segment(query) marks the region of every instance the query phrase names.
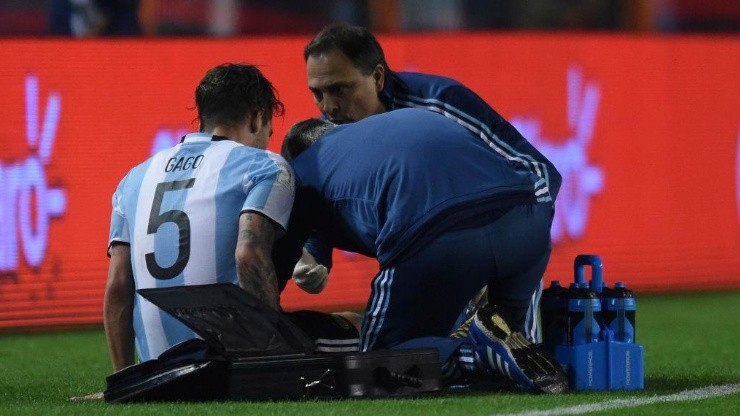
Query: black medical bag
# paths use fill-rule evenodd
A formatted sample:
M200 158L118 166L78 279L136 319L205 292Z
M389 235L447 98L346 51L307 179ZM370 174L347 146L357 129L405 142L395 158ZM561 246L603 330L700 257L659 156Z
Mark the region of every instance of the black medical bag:
M109 403L164 401L255 400L289 400L305 398L323 398L411 396L438 392L441 388L437 349L415 349L383 350L367 352L314 353L314 342L284 315L232 284L206 285L138 290L141 295L188 326L201 337L174 346L155 359L136 364L108 376L104 399Z

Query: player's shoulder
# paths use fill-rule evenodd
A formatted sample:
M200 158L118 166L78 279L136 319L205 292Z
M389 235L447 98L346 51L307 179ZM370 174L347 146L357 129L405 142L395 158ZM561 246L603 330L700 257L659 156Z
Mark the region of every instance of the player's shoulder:
M265 156L269 161L273 165L274 165L277 170L289 176L292 176L292 168L289 162L281 155L276 153L269 150L265 150Z
M259 175L266 175L271 176L276 174L281 177L293 178L293 170L289 162L280 155L270 150L254 148L246 146L241 146L233 150L234 155L233 164L246 174L250 176Z
M119 190L124 188L128 185L134 184L135 182L139 182L144 176L147 170L151 164L155 156L150 156L150 157L141 162L129 169L121 179L118 186Z
M278 165L287 165L288 163L282 156L270 150L251 147L249 146L237 144L231 151L231 155L234 157L259 163L264 163Z

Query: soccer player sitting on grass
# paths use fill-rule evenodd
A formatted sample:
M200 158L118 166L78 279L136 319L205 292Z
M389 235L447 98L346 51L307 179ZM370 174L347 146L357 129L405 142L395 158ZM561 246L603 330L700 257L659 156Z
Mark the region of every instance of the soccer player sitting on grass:
M110 356L115 370L134 364L134 345L141 361L157 358L162 352L180 342L197 337L192 330L134 292L138 289L214 283L235 283L275 309L279 308L279 295L271 252L274 240L285 232L294 197L293 171L283 158L265 149L272 133L272 116L283 112L283 105L277 98L273 86L255 66L225 63L208 71L194 92L201 131L186 135L178 145L160 152L134 168L123 178L114 194L108 252L110 259L104 306L104 321Z

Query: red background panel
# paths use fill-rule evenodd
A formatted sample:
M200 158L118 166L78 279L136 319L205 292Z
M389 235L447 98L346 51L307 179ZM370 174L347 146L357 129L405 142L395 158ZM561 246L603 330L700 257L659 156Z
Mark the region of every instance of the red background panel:
M466 83L552 157L565 179L558 200L553 253L545 279L572 280L572 261L576 254L591 253L602 255L607 282L624 281L636 291L713 289L740 287L740 209L738 205L740 118L740 37L646 37L615 35L475 34L381 36L391 68L443 74ZM0 267L0 327L102 322L102 293L107 269L106 249L111 195L120 179L130 167L148 157L157 133L175 137L196 128L193 91L206 69L224 62L257 63L276 87L287 108L284 118L275 120L271 150L278 150L283 134L294 122L317 114L306 86L302 49L310 37L267 37L227 40L6 40L0 46L0 87L4 93L0 106L5 121L0 126L0 253L13 254L9 234L17 235L17 265ZM58 97L61 107L49 159L43 166L48 187L62 190L67 200L62 214L48 220L48 239L41 262L33 267L25 256L19 231L20 185L7 173L39 155L38 146L28 145L26 82L29 77L38 81L38 121L43 126L50 97ZM338 252L328 287L320 296L305 295L290 284L284 296L285 307L330 310L363 307L377 263L361 256ZM43 197L32 192L30 217L38 218L37 201Z

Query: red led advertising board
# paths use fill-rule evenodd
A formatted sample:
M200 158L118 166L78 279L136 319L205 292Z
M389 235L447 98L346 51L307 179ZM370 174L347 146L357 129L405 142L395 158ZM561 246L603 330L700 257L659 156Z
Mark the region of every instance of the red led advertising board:
M576 254L600 254L606 282L623 281L636 292L736 288L740 286L740 37L652 37L593 35L474 34L381 36L391 68L436 73L456 78L476 91L552 159L564 177L553 227L553 256L544 279L571 281ZM302 49L310 37L278 37L223 40L4 40L0 46L3 122L0 126L0 328L100 323L107 264L106 252L112 191L128 169L195 128L193 90L206 70L225 61L257 63L274 84L286 106L286 116L276 119L270 150L278 150L284 133L294 122L318 114L306 86ZM374 260L338 251L328 287L321 295L306 295L290 285L282 298L286 309L308 308L330 310L363 308L377 265Z

